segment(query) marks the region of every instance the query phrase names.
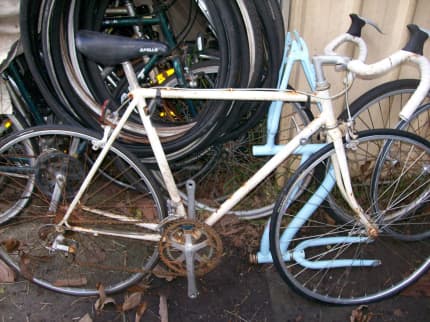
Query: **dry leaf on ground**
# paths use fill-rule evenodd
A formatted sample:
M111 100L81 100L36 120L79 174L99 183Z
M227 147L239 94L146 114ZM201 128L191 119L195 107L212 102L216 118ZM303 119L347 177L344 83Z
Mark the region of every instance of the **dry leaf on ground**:
M124 312L135 308L138 307L141 302L142 297L142 293L140 292L135 292L125 298L124 302L121 307L121 311L123 311Z
M0 260L0 282L3 283L11 283L15 281L16 275L15 273L4 261Z
M152 273L155 276L160 279L164 279L169 282L170 282L175 279L175 276L174 276L167 270L159 264L153 268Z
M147 302L142 302L144 303L140 304L136 311L135 320L135 322L140 322L142 317L146 311L147 307Z
M368 322L370 321L372 317L372 313L370 312L369 311L367 306L366 305L362 305L352 311L351 314L350 318L350 322Z
M97 288L99 293L99 297L95 303L94 306L96 311L100 311L103 310L104 306L109 303L116 304L115 300L113 298L109 297L106 296L105 289L103 285L99 284Z
M1 245L5 247L6 251L9 253L11 253L15 251L19 248L20 244L20 243L18 240L14 239L8 239L0 242Z
M143 293L145 292L152 287L151 285L151 281L146 280L142 280L137 284L135 284L127 288L127 292L131 293L135 293L138 292Z
M93 320L88 313L80 319L79 322L93 322Z

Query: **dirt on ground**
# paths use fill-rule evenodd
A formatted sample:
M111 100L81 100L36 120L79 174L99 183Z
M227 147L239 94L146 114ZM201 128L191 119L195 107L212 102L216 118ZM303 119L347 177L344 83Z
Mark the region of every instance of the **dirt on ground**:
M80 321L84 322L93 321L269 321L348 321L352 322L385 321L427 321L430 314L430 274L426 275L415 285L394 298L378 303L366 306L348 307L330 306L313 302L293 292L280 278L272 265L251 265L248 260L249 253L256 250L261 232L261 225L238 224L233 220L225 225L222 235L225 253L217 268L198 280L199 295L198 299L188 299L187 294L187 286L185 278L176 278L172 280L161 277L162 273L158 272L158 276L141 282L126 292L110 297L103 294L97 297L75 297L58 294L34 285L19 277L14 283L0 283L0 321Z

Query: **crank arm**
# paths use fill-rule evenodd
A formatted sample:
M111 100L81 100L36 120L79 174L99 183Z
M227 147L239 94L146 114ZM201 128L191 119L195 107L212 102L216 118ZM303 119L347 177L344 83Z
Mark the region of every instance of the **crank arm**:
M198 295L195 273L194 257L195 251L193 250L193 246L191 233L186 233L185 236L185 250L184 250L186 265L187 278L188 288L188 297L193 299L197 297Z

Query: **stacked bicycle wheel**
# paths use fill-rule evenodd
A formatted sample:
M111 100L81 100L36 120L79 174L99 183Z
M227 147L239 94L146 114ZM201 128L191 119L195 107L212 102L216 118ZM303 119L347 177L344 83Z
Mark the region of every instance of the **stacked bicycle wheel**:
M21 2L21 28L24 51L31 71L46 101L63 122L88 127L100 131L103 122L115 122L107 117L108 112L121 115L123 105L127 102L127 85L120 66L101 66L87 59L78 53L74 45L75 33L80 30L92 30L124 36L157 40L167 43L170 49L168 57L142 57L132 62L142 87L158 86L199 87L275 87L277 71L282 55L284 31L278 1L209 0L201 1L152 0L148 1L94 1L61 1L51 0L40 2L25 0ZM153 120L162 139L164 148L170 160L182 159L193 152L200 151L214 143L236 138L258 122L263 116L265 104L250 104L230 102L159 101L153 115ZM131 118L121 136L122 143L147 163L154 162L151 151L139 119L135 116Z

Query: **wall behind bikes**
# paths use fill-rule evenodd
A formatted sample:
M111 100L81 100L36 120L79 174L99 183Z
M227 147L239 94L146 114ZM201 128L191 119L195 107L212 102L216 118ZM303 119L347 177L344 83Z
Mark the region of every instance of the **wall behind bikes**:
M404 46L408 38L407 24L414 23L430 30L430 22L429 18L430 4L429 0L400 0L396 1L388 0L341 0L282 0L283 12L286 23L286 29L290 31L297 30L306 41L311 55L322 53L325 45L336 36L348 29L350 23L349 14L355 13L372 20L381 28L384 34L380 34L373 28L369 26L364 27L362 36L368 45L368 63L374 62L390 54ZM419 78L418 70L414 67L405 65L376 80L356 80L350 94L350 101L368 89L386 81L398 78ZM342 88L338 73L332 72L327 72L329 79L334 80L332 83L334 91L338 91ZM296 72L294 83L295 87L306 88L304 77ZM430 41L427 41L424 52L425 56L430 57ZM342 52L349 55L353 53L353 47L343 47ZM341 109L343 102L339 102L337 108Z

